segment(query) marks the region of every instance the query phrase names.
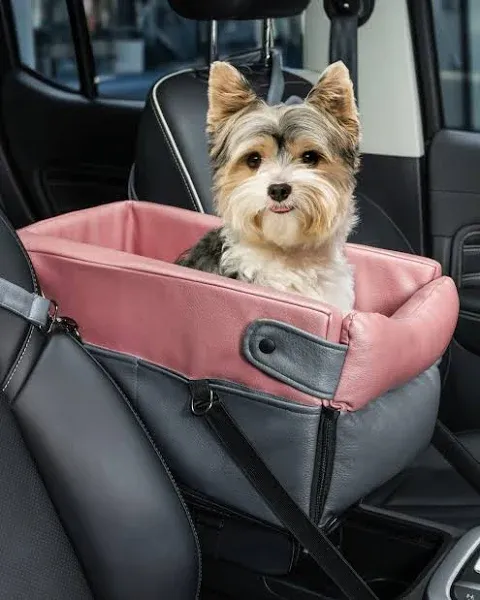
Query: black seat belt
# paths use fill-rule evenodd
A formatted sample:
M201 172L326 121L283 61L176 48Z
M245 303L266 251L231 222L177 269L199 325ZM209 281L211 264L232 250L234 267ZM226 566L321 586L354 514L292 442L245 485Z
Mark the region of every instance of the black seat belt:
M249 481L279 520L311 557L344 594L350 600L379 600L374 593L327 537L301 509L265 464L226 409L206 380L199 380L190 383L191 403L192 413L200 418L204 418L221 443Z
M480 463L477 459L454 433L438 419L436 423L432 440L432 444L436 449L444 458L475 491L480 494ZM450 359L451 361L451 345L445 353L444 361L440 364L440 368L442 379L442 390L445 385L448 374Z
M360 7L360 0L325 0L325 9L331 21L329 51L329 60L330 64L340 60L347 66L353 85L356 99L358 99L358 51L357 47Z

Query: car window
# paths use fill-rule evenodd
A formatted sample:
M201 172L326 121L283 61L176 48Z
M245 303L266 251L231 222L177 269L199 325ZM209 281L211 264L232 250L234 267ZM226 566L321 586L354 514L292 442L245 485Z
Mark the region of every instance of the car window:
M95 62L97 91L99 96L131 100L144 100L152 84L161 77L184 68L205 65L208 54L209 24L185 19L179 16L171 9L167 0L83 0L83 4ZM68 14L66 0L11 0L13 9L22 64L47 78L73 90L80 89L74 46ZM218 45L221 58L253 50L261 46L262 21L218 22ZM303 17L274 19L273 28L276 47L282 50L284 65L300 69L303 65Z
M152 83L161 77L184 68L205 64L208 54L209 24L185 19L179 16L171 9L167 0L152 0L116 2L112 0L84 0L95 59L99 96L141 100L145 98ZM243 21L239 22L219 22L218 27L219 50L222 57L236 53L248 51L260 46L262 22ZM276 45L283 50L285 64L292 67L301 67L303 42L302 19L298 17L289 19L277 19L274 24Z
M74 46L67 8L65 0L12 0L11 4L17 35L19 53L21 64L47 79L75 91L80 89L80 85Z
M462 129L472 131L480 131L480 2L476 0L431 0L434 23L434 31L436 44L445 126L449 128Z

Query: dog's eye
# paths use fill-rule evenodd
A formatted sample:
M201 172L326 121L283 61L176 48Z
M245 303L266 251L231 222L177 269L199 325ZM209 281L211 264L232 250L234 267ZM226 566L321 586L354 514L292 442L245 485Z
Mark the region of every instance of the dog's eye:
M301 159L303 163L310 166L314 166L319 162L320 158L320 157L319 153L313 150L312 150L304 152L301 156Z
M259 168L261 163L261 157L259 153L257 152L253 152L249 154L248 154L246 158L246 163L249 168L253 170L255 170Z

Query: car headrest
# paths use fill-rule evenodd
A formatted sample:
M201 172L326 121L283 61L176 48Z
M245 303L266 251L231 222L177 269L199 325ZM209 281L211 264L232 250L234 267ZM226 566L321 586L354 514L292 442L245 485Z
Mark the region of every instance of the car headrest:
M272 18L282 18L289 17L300 14L308 5L311 0L197 0L168 0L171 7L176 13L185 18L197 20L252 20Z
M17 377L21 377L23 368L32 358L32 353L41 341L42 335L39 331L33 332L32 326L21 318L0 308L0 392L5 392L11 397L10 391L15 387ZM27 254L15 231L0 209L0 278L5 279L30 292L40 293L36 276Z

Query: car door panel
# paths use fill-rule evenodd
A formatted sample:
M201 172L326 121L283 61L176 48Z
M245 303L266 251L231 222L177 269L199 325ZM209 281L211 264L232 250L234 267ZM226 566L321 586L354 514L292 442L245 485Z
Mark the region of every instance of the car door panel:
M19 172L20 179L26 183L38 218L43 218L59 213L126 198L129 169L132 163L137 126L143 103L139 102L113 101L97 99L90 100L78 94L61 90L40 80L27 72L17 71L9 74L4 80L1 91L1 107L10 155Z
M433 137L429 152L429 198L431 233L433 238L435 258L442 262L444 270L453 277L458 287L460 299L460 314L453 344L442 412L449 425L458 431L480 427L480 412L478 386L480 367L480 168L480 133L464 131L442 130Z

